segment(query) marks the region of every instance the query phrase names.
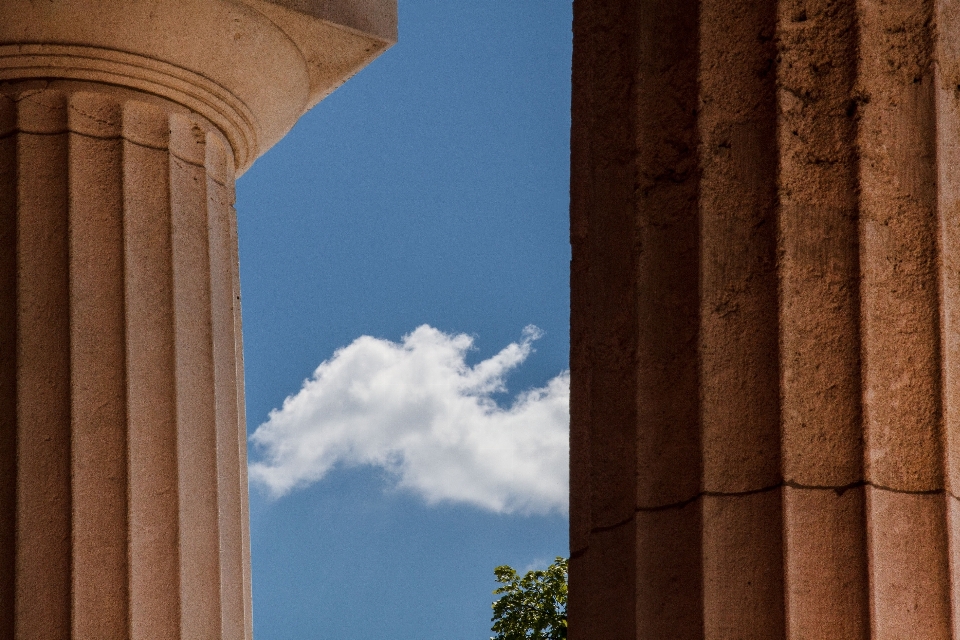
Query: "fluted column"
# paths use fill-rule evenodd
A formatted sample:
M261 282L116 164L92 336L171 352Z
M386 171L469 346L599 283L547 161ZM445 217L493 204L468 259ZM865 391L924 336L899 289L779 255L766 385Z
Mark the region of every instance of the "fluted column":
M287 132L299 116L392 43L397 25L394 0L328 3L293 0L61 0L55 3L9 0L0 5L0 637L21 640L250 640L252 633L240 307L234 179Z
M575 0L572 166L571 638L779 639L832 638L960 638L960 535L958 493L960 367L960 9L949 2L858 0L701 0L697 2Z
M2 291L4 403L3 506L17 515L4 521L2 636L14 638L250 638L248 539L246 534L245 437L241 421L242 385L232 152L223 135L202 118L155 97L87 83L25 83L5 85L0 101L0 165L9 169L3 175Z

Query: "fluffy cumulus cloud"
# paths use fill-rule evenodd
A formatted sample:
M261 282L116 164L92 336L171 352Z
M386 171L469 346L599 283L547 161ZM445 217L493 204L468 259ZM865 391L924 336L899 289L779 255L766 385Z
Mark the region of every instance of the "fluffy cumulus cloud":
M527 358L540 332L533 326L525 328L521 342L511 344L494 356L471 367L464 361L474 342L470 336L446 334L425 324L403 338L400 343L364 336L336 352L331 359L321 364L296 395L288 397L250 437L261 458L250 466L250 477L276 497L319 480L335 466L377 465L391 473L399 487L419 494L429 503L460 502L503 513L543 513L567 510L569 373L563 372L543 387L520 393L508 407L499 406L492 395L506 390L504 378Z

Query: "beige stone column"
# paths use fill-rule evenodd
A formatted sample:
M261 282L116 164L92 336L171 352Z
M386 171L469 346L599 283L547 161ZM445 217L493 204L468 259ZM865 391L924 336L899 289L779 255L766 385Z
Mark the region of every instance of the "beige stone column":
M395 33L395 11L390 2L275 2L196 0L34 2L13 0L0 6L0 637L18 639L240 639L252 636L242 359L234 178L283 135L306 109L389 45Z
M953 2L912 0L613 0L575 0L572 191L572 413L570 638L574 639L943 639L960 637L960 465L960 22L960 6Z

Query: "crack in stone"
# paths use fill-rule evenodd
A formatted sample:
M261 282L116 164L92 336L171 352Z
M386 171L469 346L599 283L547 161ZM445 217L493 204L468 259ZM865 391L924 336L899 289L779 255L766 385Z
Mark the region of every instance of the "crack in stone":
M42 88L34 89L29 89L22 92L7 96L7 98L16 104L24 100L26 100L32 97L45 92L49 89L50 83L49 81L40 81L42 84ZM12 86L17 82L15 81L11 82L4 82L3 85ZM42 103L35 103L45 107L47 106L42 104Z
M633 521L638 513L652 513L674 509L681 509L705 497L743 497L765 493L785 487L802 490L833 491L839 496L852 489L868 487L887 492L910 495L944 495L956 500L960 498L946 489L912 490L901 490L867 481L858 481L845 485L833 486L808 485L786 480L779 483L762 488L736 492L704 491L684 500L664 505L645 507L637 507L631 516L613 524L590 528L590 534L611 531L628 524ZM586 553L585 549L578 553Z
M591 529L591 533L596 533L609 531L614 530L627 524L634 520L636 513L635 513L624 520L613 524L600 527L596 527Z
M122 135L118 136L98 136L76 131L69 129L53 132L42 132L19 129L14 129L4 134L0 135L0 141L22 134L36 136L53 136L69 134L97 140L121 140L141 148L165 152L174 158L181 161L185 164L205 170L207 169L205 165L194 162L177 154L168 148L154 146L128 139ZM208 174L208 177L214 182L221 186L227 187L229 185L223 181L213 176Z
M67 105L68 109L90 120L110 128L116 128L121 126L120 122L113 121L102 119L86 112L76 107L75 105L68 101Z
M58 107L52 107L40 101L30 99L35 96L43 94L49 90L49 82L47 82L42 89L28 90L14 96L7 97L16 104L22 101L28 100L34 104L43 108L50 112L54 112ZM115 127L120 126L120 122L105 120L80 109L74 104L67 100L66 105L68 110L72 111L92 121L108 127Z

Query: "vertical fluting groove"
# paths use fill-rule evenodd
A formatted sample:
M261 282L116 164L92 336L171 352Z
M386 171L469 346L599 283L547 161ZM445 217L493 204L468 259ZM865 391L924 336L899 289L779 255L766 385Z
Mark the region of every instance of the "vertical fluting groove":
M574 312L571 330L571 365L574 375L571 440L579 453L571 461L572 510L570 608L572 616L579 616L580 626L570 627L572 640L596 637L639 638L636 622L643 604L636 575L647 574L647 560L637 556L637 531L634 518L638 485L630 481L641 471L637 463L637 344L635 151L636 135L636 50L637 2L616 0L599 7L576 2L577 26L574 36L581 50L590 52L573 60L573 115L594 138L587 145L572 139L572 294L573 303L584 317L596 318L598 322L578 323ZM590 428L589 442L577 441ZM658 3L644 2L646 8Z
M639 25L625 4L576 1L572 140L571 491L571 638L617 637L602 590L610 565L632 561L622 533L636 526L636 627L622 638L948 638L960 636L960 596L952 583L960 577L960 502L952 496L960 470L960 171L960 4L943 0L797 0L678 3L638 2ZM630 415L613 410L625 395L602 376L611 372L627 380L618 360L634 346L619 327L636 323L636 449L608 434ZM636 455L637 511L632 521L618 511L620 493L604 489L631 478L619 466ZM776 63L770 57L766 28L775 29ZM623 309L623 300L637 300L636 317ZM625 232L627 218L636 225L633 238ZM700 449L689 456L678 442Z
M238 222L235 208L231 205L229 213L229 221L233 307L234 348L236 369L236 393L238 445L238 451L240 466L240 491L242 550L242 557L244 612L244 640L253 640L252 593L252 576L249 519L249 490L247 470L247 439L245 405L241 296L239 264ZM235 202L235 188L231 170L231 176L229 180L231 198Z
M699 238L700 320L699 343L703 472L703 490L714 492L745 492L779 484L780 478L779 378L776 249L777 168L775 74L776 45L774 41L776 5L766 0L739 0L734 11L729 0L702 0L700 21L698 126L700 141Z
M951 634L946 505L941 495L901 493L905 491L936 491L943 488L941 386L941 347L939 306L935 76L933 67L935 16L933 0L887 2L860 0L860 86L869 101L863 107L858 140L860 154L862 354L864 366L864 422L867 480L894 491L872 488L867 491L867 531L871 562L871 605L874 638L949 638Z
M956 587L960 578L960 514L955 496L960 492L960 380L960 227L957 223L960 218L960 144L960 22L960 4L941 0L936 3L936 34L934 78L936 117L937 209L939 232L939 257L942 379L941 398L943 414L943 461L950 569L951 625L954 638L960 638L960 590Z
M777 36L779 59L777 72L779 170L778 265L780 284L780 345L782 473L786 481L809 486L846 486L863 480L862 412L861 407L859 268L856 131L860 100L856 94L858 45L855 0L815 3L787 0L778 3ZM786 637L795 640L814 637L865 638L869 635L868 567L863 488L843 491L783 488L783 522L786 622Z
M89 83L32 82L4 88L0 102L0 507L6 516L0 521L0 637L22 640L182 640L248 640L252 636L242 379L233 159L229 144L209 123L159 99Z
M779 263L781 295L781 365L784 479L809 486L845 486L863 479L863 450L861 440L860 325L856 123L863 97L856 96L857 64L856 8L853 0L837 0L816 8L798 0L779 2L778 35L779 54L778 79L780 169L779 182Z
M570 236L571 252L570 275L570 360L571 378L570 401L569 536L570 560L568 579L569 640L587 640L592 637L593 585L595 580L590 551L592 523L591 495L592 451L590 436L590 369L592 340L591 323L587 322L592 304L591 261L589 247L591 219L587 212L592 210L592 177L594 169L592 154L596 144L592 138L596 125L592 117L596 107L593 97L599 86L595 71L603 54L597 43L598 25L604 23L597 9L589 6L582 0L574 0L573 7L571 75L570 190ZM620 202L621 211L629 216L630 206Z
M16 564L17 392L16 376L17 354L17 250L17 169L16 104L6 96L0 95L0 515L0 609L0 637L15 638Z
M703 489L708 492L729 493L754 491L780 483L780 454L777 245L776 42L776 4L765 0L701 0L699 23L699 266L699 372ZM781 491L768 491L747 496L703 496L702 532L704 639L719 640L734 637L759 640L784 635Z
M867 487L868 533L871 549L871 562L873 582L871 586L872 638L879 640L898 640L902 638L947 639L952 637L947 586L949 578L945 530L946 514L943 496L936 494L908 494Z
M607 258L620 261L608 268L626 275L632 282L619 291L608 288L610 316L632 323L617 332L636 335L634 344L622 345L637 350L632 360L636 378L635 421L637 490L636 507L660 506L690 499L702 489L702 458L701 385L698 342L700 331L700 173L698 144L700 17L701 3L654 0L641 3L641 12L620 25L631 44L623 43L634 60L625 87L635 86L631 94L617 98L632 100L635 112L626 114L633 138L623 138L630 151L619 155L623 167L636 173L623 179L624 195L635 209L621 213L625 229L596 228L593 261L605 255L612 241L624 246ZM700 638L705 632L702 540L703 510L699 503L691 508L671 509L637 517L637 637ZM616 401L616 393L594 388L595 406ZM636 301L636 316L622 313L623 300ZM605 416L594 409L592 439ZM608 359L606 354L594 352L598 371ZM615 371L617 378L629 379L630 372ZM603 179L621 180L615 173ZM594 502L594 514L604 504ZM680 528L687 531L673 538Z
M941 488L939 314L929 312L938 307L935 139L935 115L932 58L932 0L888 2L861 0L860 59L860 84L869 101L863 105L859 139L860 153L861 248L864 384L864 418L867 447L867 472L870 482L898 490L921 491Z
M17 95L17 256L17 373L16 630L16 640L67 640L71 638L72 525L71 510L70 357L68 232L67 228L69 204L67 110L66 97L57 91Z
M570 239L571 249L570 282L571 303L570 314L570 362L571 374L570 407L569 534L570 562L568 578L568 599L569 639L586 640L592 636L593 619L591 613L594 607L592 593L594 579L590 549L592 524L591 497L592 449L589 434L592 427L589 405L591 397L589 384L592 340L591 325L586 319L592 306L589 240L590 217L586 213L592 209L591 177L594 167L590 157L594 146L591 136L595 125L591 118L595 105L591 97L598 87L594 71L603 52L597 50L597 23L603 22L598 12L581 1L573 1L571 80L571 121L570 146ZM621 203L621 210L630 209Z
M233 259L231 224L233 193L229 182L233 161L225 139L214 133L208 133L206 143L207 191L207 223L209 234L210 291L216 403L216 417L219 494L221 563L220 567L223 638L239 640L245 636L244 569L242 562L243 539L241 513L241 469L237 403L237 368L235 349Z
M73 635L79 638L123 639L128 637L127 496L127 461L123 241L123 144L120 138L121 116L119 103L114 97L91 93L73 93L69 99L70 144L69 153L70 205L69 209L70 349L71 390L73 561Z
M948 325L947 310L950 299L947 282L951 277L945 266L951 259L953 252L943 228L953 225L944 223L944 213L951 210L950 202L944 196L944 191L949 188L944 182L950 178L942 169L945 157L954 162L958 161L955 134L951 135L950 128L958 125L949 118L956 118L956 113L943 113L945 97L943 71L939 62L946 53L944 45L945 31L956 27L944 13L943 0L933 0L930 31L931 42L932 126L933 130L935 210L935 260L937 291L938 353L940 428L939 437L942 486L945 490L942 499L944 530L944 586L946 590L948 637L956 639L958 624L957 600L958 594L954 582L956 571L954 556L956 551L955 516L950 493L949 435L950 431L948 385L953 379L947 369L954 360L949 350L947 329ZM950 84L948 79L947 86L954 90L955 84ZM949 219L955 225L957 218L953 216Z
M960 522L960 505L955 497L949 492L944 495L948 534L947 546L948 550L948 574L950 593L950 613L952 638L960 638L960 616L958 599L960 595L956 583L960 569L960 541L958 541Z
M862 487L841 492L831 489L794 489L784 488L784 524L786 615L787 628L785 637L791 640L820 637L867 639L870 631L866 545L866 536L864 528L864 493Z
M181 568L181 633L184 638L212 639L221 637L221 583L215 379L211 317L209 246L208 237L205 132L195 121L175 114L171 119L170 159L172 263L176 349L176 370Z
M131 640L176 640L180 638L180 551L175 368L175 335L173 301L170 192L169 119L165 110L131 101L124 106L124 200L127 391L129 440L130 620Z

